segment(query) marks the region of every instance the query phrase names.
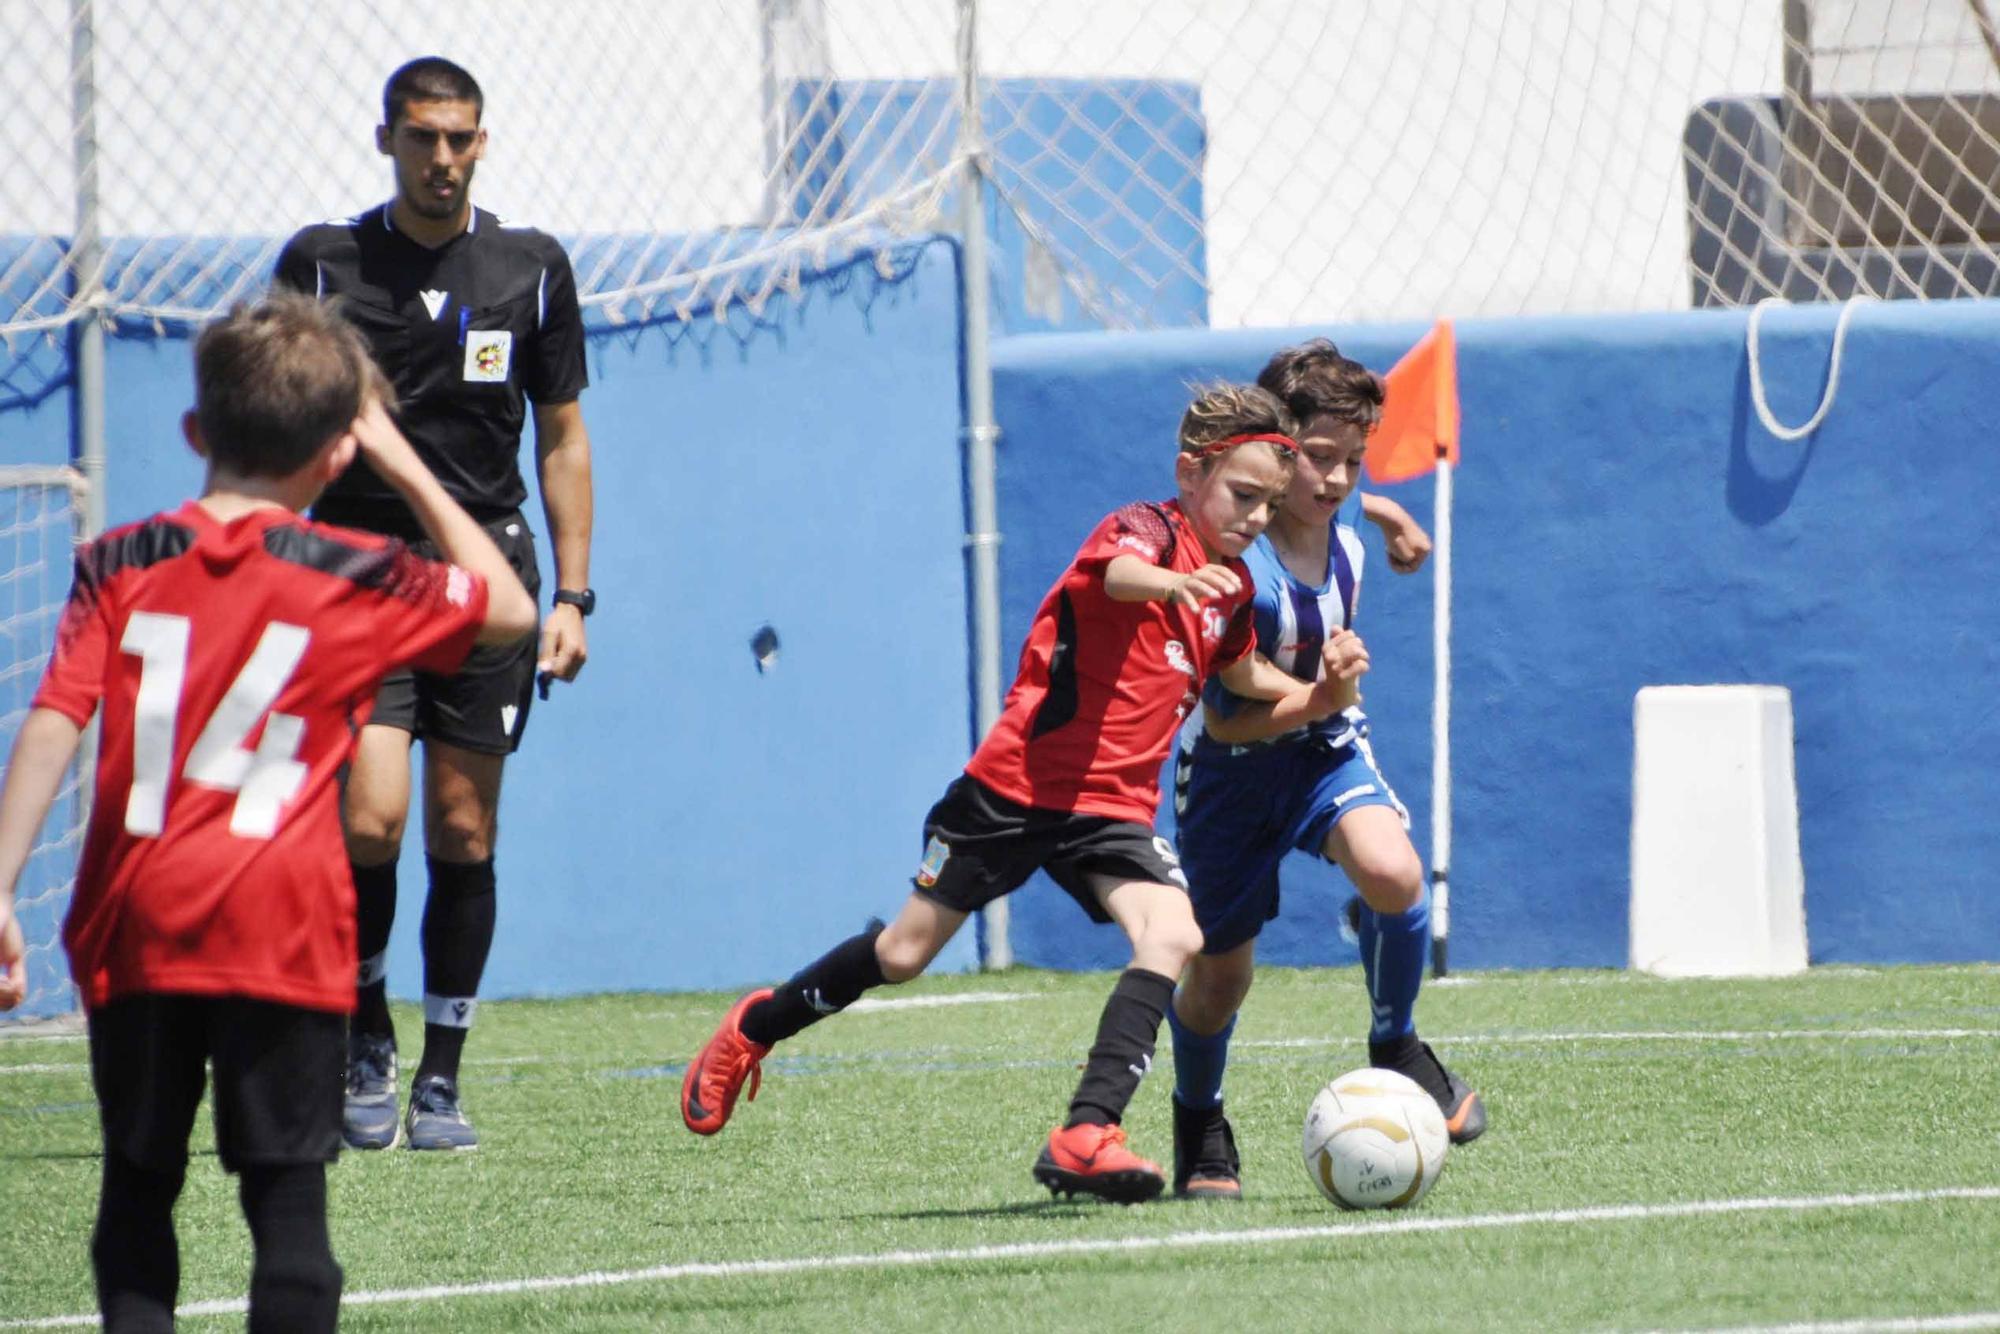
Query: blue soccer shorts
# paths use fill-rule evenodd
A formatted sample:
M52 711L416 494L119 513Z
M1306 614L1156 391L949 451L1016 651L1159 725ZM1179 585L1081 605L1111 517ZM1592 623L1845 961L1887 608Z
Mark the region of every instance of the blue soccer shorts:
M1253 748L1211 761L1197 761L1184 753L1176 776L1177 844L1197 919L1205 938L1203 954L1222 954L1258 936L1264 924L1279 915L1279 865L1294 849L1321 857L1328 832L1346 813L1369 805L1394 809L1408 827L1409 815L1377 767L1366 737L1331 750L1316 742L1288 742Z

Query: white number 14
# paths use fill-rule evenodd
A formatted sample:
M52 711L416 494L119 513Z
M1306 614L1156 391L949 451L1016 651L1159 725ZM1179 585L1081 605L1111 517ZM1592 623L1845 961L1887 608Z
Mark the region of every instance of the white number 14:
M307 767L295 758L304 735L301 717L271 713L254 753L243 742L291 679L310 638L306 629L275 620L267 625L251 655L205 725L188 756L184 776L190 782L238 794L229 824L232 834L266 840L275 834L283 804L295 795L307 776ZM192 626L185 616L136 612L129 619L120 648L142 659L140 683L135 702L133 778L125 813L125 829L136 836L157 836L163 831Z

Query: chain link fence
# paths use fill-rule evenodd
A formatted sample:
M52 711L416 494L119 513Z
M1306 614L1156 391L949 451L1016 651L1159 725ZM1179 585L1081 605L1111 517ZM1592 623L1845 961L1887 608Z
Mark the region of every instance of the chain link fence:
M1285 0L695 0L660 7L627 0L496 0L474 11L435 0L0 0L0 77L15 95L0 140L0 335L54 334L92 303L121 325L199 320L261 286L279 240L303 221L350 213L387 193L388 173L371 142L382 78L412 53L442 51L472 68L488 89L492 151L480 170L480 202L570 241L584 299L604 320L688 319L797 290L807 275L955 223L953 192L976 154L1005 227L1015 228L1022 325L1217 325L1664 308L1759 299L1989 293L2000 234L2000 55L1984 0ZM72 238L92 220L105 248L79 273ZM973 14L975 42L960 41L961 10Z

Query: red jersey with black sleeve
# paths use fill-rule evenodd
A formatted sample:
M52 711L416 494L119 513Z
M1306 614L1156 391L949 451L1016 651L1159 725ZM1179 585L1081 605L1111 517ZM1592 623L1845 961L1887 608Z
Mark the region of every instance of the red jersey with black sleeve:
M135 991L238 996L339 1013L353 1009L356 948L354 893L340 829L337 778L386 672L409 663L439 673L458 669L484 620L488 588L470 571L418 558L399 542L305 521L287 509L261 509L223 524L193 503L109 533L80 549L52 657L34 702L83 725L101 710L93 809L63 936L73 975L88 1008Z
M1190 573L1210 562L1177 501L1128 505L1101 521L1045 598L1033 621L1002 715L968 763L966 772L996 792L1024 805L1151 824L1158 808L1160 768L1208 676L1250 655L1255 635L1247 610L1253 591L1250 572L1240 559L1223 562L1243 580L1240 594L1201 603L1199 611L1161 602L1120 602L1105 592L1104 569L1115 556L1132 554L1171 571Z

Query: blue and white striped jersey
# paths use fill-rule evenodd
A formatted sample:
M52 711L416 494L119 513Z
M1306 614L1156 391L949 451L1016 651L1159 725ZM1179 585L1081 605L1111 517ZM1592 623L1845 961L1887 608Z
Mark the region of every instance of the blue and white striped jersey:
M1251 606L1257 649L1280 668L1307 681L1320 678L1322 646L1333 629L1352 628L1357 610L1365 551L1356 526L1362 513L1360 491L1349 494L1332 520L1328 572L1318 586L1301 581L1289 571L1265 534L1243 554L1256 585ZM1225 745L1197 732L1195 755L1205 761L1259 750L1263 745L1296 743L1310 738L1334 748L1351 744L1365 721L1359 708L1251 747ZM1203 692L1203 708L1227 718L1245 702L1212 677Z

